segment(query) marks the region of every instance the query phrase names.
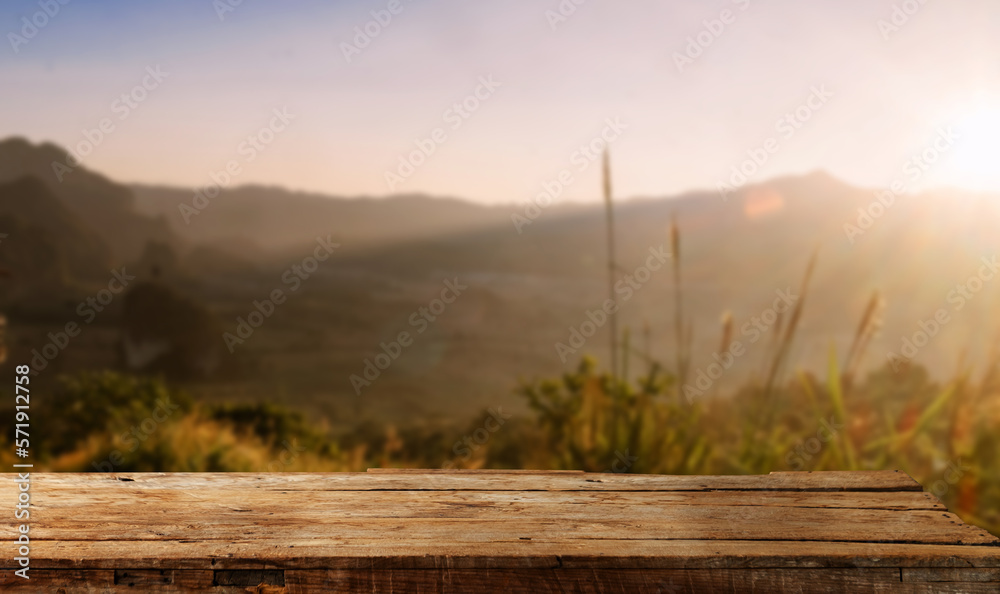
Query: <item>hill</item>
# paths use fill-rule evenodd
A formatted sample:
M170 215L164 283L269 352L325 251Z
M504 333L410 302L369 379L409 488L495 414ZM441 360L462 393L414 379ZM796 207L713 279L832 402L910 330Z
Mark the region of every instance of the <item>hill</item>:
M419 400L416 409L445 407L456 393L490 393L489 384L568 368L554 348L606 298L605 216L601 205L548 208L519 234L509 218L523 207L483 207L451 200L399 197L387 200L343 200L256 188L230 192L225 203L230 218L243 222L217 234L210 223L197 233L246 241L261 237L282 237L275 245L293 247L299 222L282 230L285 221L311 221L297 241L302 246L324 225L331 225L336 233L357 238L363 249L344 249L326 272L330 289L315 281L309 290L338 301L338 316L325 317L318 302L296 313L300 317L318 316L337 328L334 334L295 355L300 362L318 348L330 353L328 373L336 391L349 401L348 377L360 359L397 327L406 329L406 317L432 289L433 279L455 275L472 285L466 297L435 326L435 342L415 347L413 370L391 370L372 388L373 400ZM876 190L850 186L825 173L818 172L750 185L723 200L717 192L693 192L681 196L624 200L616 205L619 268L623 278L644 264L652 247L669 246L668 227L675 216L682 234L681 263L686 316L694 329L694 368L710 364L721 340L720 316L730 311L738 334L771 306L778 291L797 292L811 252L820 254L797 341L795 363L811 369L824 365L831 343L845 353L863 312L876 290L884 302L881 334L874 338L867 365L881 365L940 308L952 309L948 296L996 252L995 229L1000 227L1000 197L943 190L881 199ZM946 375L963 355L973 362L985 354L998 327L982 322L998 319L1000 283L986 285L915 359ZM642 328L650 327L648 349L665 360L674 349L673 286L671 271L655 272L622 308L621 324L632 329L633 344L640 352L647 347ZM762 370L774 325L764 327L762 341L715 386L722 390ZM580 350L607 359L604 329ZM430 225L447 209L458 211L446 225ZM241 199L248 198L248 213L267 212L274 216L242 216ZM408 213L404 220L385 216L396 209ZM294 261L294 250L283 261Z
M186 219L178 207L182 204L193 204L194 191L158 186L133 185L131 189L136 197L136 210L144 215L166 219L179 236L192 243L221 245L250 242L264 251L286 250L310 242L316 237L336 232L346 247L355 249L421 238L428 238L499 224L508 216L504 210L484 207L466 201L415 195L398 195L383 199L347 198L290 191L277 187L242 186L227 190L209 200L207 205Z
M509 392L519 377L542 377L569 370L583 353L608 360L607 328L600 328L568 359L557 351L607 298L605 227L602 204L546 207L519 233L510 218L524 206L483 206L459 200L412 196L346 199L260 187L233 188L220 195L187 225L177 207L194 193L179 188L122 187L80 169L105 191L88 195L99 210L141 223L131 240L136 246L166 235L142 256L141 265L162 272L161 282L204 312L198 327L218 323L222 333L234 333L264 298L281 288L288 298L225 357L240 357L245 376L196 384L193 390L205 399L260 400L307 406L348 425L362 418L462 418L487 406L519 406ZM681 235L680 261L685 324L693 328L692 365L696 371L711 363L722 339L721 317L727 311L748 352L712 387L721 394L762 371L777 324L756 325L781 292L797 294L811 253L818 251L818 264L807 295L792 364L808 369L824 368L831 344L843 357L874 291L883 299L881 334L874 338L865 366L881 366L943 308L949 319L913 357L939 376L949 375L964 355L963 365L981 361L994 339L1000 314L1000 282L970 281L997 252L996 229L1000 227L1000 197L943 190L888 198L820 172L770 180L742 188L724 200L716 191L622 200L616 204L619 280L642 280L621 302L620 326L630 329L634 374L644 353L669 362L675 350L673 261L644 275L653 250L670 251L669 225L676 217ZM402 331L416 332L411 317L439 297L446 279L468 286L359 397L350 379ZM108 331L59 362L70 371L77 361L114 366L123 321L109 313L100 319ZM333 236L342 246L291 289L289 274L314 252L316 237ZM53 258L79 257L66 267L80 270L105 256L73 254L61 247ZM44 212L23 211L24 225L43 226ZM23 155L22 162L43 163L47 157ZM71 245L94 242L80 234ZM110 244L114 233L98 232Z
M0 227L6 233L0 252L0 264L9 271L18 287L75 280L93 281L108 277L112 264L111 251L101 237L86 225L78 215L67 208L40 179L25 176L8 183L0 183Z
M129 188L115 183L83 166L67 168L68 152L50 143L34 145L22 138L11 138L0 142L0 184L28 175L41 180L55 196L84 222L104 238L116 259L122 261L138 257L148 241L176 243L166 221L141 215L133 207L134 198Z

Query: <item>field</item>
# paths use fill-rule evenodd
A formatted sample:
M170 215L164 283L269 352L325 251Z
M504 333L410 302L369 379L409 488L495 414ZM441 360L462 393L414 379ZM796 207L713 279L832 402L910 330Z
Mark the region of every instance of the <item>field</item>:
M944 381L936 381L921 364L869 366L866 352L883 322L882 299L872 294L845 348L831 341L823 367L807 369L797 363L797 333L814 294L815 258L793 289L794 297L753 343L730 317L724 317L712 362L699 368L691 354L690 331L673 336L624 330L618 345L617 376L585 353L602 349L596 336L574 356L562 374L549 374L548 379L523 379L516 387L487 360L494 355L522 364L542 378L543 348L535 354L516 341L529 337L531 324L511 325L497 297L481 289L443 314L435 332L372 385L372 391L331 400L326 393L307 391L311 383L336 377L349 387L350 374L364 373L361 359L353 366L332 366L337 348L363 352L351 346L364 332L349 337L320 330L344 326L344 312L353 294L341 290L335 275L316 277L315 293L304 293L260 327L244 360L254 381L172 383L109 372L64 375L52 393L35 402L36 418L49 420L38 437L42 467L60 471L363 471L366 467L582 469L593 472L667 473L667 474L760 474L780 470L898 469L908 472L964 519L1000 534L1000 357L993 344L979 347L992 355L977 369L965 364ZM383 285L383 299L365 302L366 316L352 319L352 328L376 327L383 337L419 327L398 312L416 311L440 293L440 286L397 283L393 292ZM733 370L742 358L742 378L733 389L699 381ZM687 320L682 283L665 313ZM496 382L492 393L462 395L469 385ZM94 345L113 336L98 327L87 335ZM652 344L673 351L670 361L652 354ZM148 422L163 415L162 402L174 403L167 420ZM683 278L680 258L665 275ZM395 390L406 396L380 402L378 396ZM326 288L339 298L328 300L314 298ZM230 315L244 315L233 300ZM525 302L540 299L524 289ZM300 377L301 391L287 377ZM472 378L490 368L497 374Z

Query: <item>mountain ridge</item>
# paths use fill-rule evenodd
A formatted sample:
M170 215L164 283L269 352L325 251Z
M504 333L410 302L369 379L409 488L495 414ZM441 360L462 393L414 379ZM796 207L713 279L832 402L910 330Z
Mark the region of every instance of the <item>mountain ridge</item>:
M64 204L104 238L117 259L122 261L138 257L149 241L158 241L173 244L177 241L166 221L146 217L134 211L134 197L130 189L101 174L89 169L82 164L68 172L55 170L54 164L67 162L68 152L51 142L43 142L35 145L23 137L15 137L0 141L0 183L9 182L25 175L31 175L41 180Z

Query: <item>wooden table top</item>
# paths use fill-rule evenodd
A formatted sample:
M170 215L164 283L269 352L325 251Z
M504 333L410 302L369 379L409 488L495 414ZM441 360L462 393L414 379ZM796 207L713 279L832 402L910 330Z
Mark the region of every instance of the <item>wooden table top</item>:
M239 473L31 474L30 581L14 576L19 519L0 524L3 554L0 589L31 591L190 591L237 592L375 591L396 592L538 592L839 591L1000 592L1000 539L959 519L903 472L785 472L756 476L669 476L520 471L401 471L350 473L247 474ZM0 482L0 498L13 508L19 494L12 475Z

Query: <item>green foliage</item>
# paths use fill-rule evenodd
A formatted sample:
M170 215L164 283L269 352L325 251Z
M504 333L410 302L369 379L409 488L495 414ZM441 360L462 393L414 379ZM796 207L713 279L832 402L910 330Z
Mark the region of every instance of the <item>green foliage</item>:
M60 471L246 471L291 470L315 466L325 469L344 469L337 450L323 429L308 423L302 414L271 405L230 405L198 407L186 393L172 389L160 379L102 372L62 378L54 394L33 393L30 412L32 455L42 468ZM4 419L3 434L13 435L11 416Z
M76 450L93 437L122 434L147 419L180 416L192 410L193 402L184 392L170 391L164 383L155 379L131 377L111 372L95 372L62 379L56 391L51 395L34 393L31 405L31 430L34 456L41 460L48 460ZM4 427L5 434L13 434L13 428ZM6 417L2 422L11 423Z
M607 373L597 373L595 360L585 357L575 372L564 374L559 381L547 380L524 384L517 390L536 414L538 427L544 435L545 453L535 461L542 467L595 471L685 473L699 467L711 453L711 446L697 430L702 412L702 404L682 405L673 395L674 378L655 364L649 367L647 374L630 383ZM632 460L638 451L652 454Z
M517 392L527 403L531 416L510 418L498 425L486 413L462 429L413 425L399 429L369 423L337 438L302 414L270 404L199 406L161 381L106 372L66 378L52 397L39 396L32 403L32 452L43 468L65 471L222 471L363 470L368 467L424 467L576 469L589 471L679 474L760 474L776 471L901 469L911 475L967 521L1000 533L1000 375L995 364L977 382L964 372L943 385L935 384L920 366L894 373L887 365L858 382L845 382L835 354L831 352L826 379L801 371L791 381L770 386L750 382L729 397L697 399L689 403L678 399L675 378L653 362L642 376L630 382L599 370L594 359L584 358L574 371L553 379L522 383ZM490 431L484 442L467 441L485 426Z
M826 380L802 372L786 385L766 386L749 383L733 396L685 405L670 400L672 379L655 371L631 385L598 372L593 361L585 358L577 370L557 380L542 380L524 385L518 390L535 414L535 425L545 448L525 466L559 469L572 469L674 474L763 474L775 471L868 470L895 469L906 471L964 519L1000 534L1000 395L995 364L977 384L964 373L942 386L932 382L923 367L912 367L895 374L889 366L875 371L856 386L845 386L835 353L831 352ZM612 466L626 452L636 460L630 467ZM615 443L607 438L615 434L623 436ZM488 466L496 465L497 459L488 456ZM766 402L769 409L763 416L760 409ZM620 418L618 430L610 424Z
M312 450L324 455L330 455L333 451L331 442L323 430L307 421L303 413L286 409L269 403L257 404L224 404L207 407L206 416L210 419L232 425L239 435L252 435L262 442L276 447L286 443Z

